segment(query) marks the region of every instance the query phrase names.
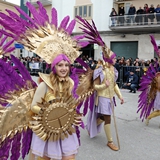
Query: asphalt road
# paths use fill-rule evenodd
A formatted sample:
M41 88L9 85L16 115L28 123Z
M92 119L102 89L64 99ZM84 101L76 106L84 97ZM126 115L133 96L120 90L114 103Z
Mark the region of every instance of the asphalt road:
M122 106L119 101L116 97L117 106L115 110L115 114L120 144L120 151L113 151L109 149L106 145L107 142L104 130L96 137L91 140L88 135L86 130L81 129L81 145L78 153L75 160L159 160L160 158L160 117L155 118L150 121L149 126L146 126L144 122L139 119L139 114L136 113L138 104L138 96L140 92L135 93L131 93L127 90L121 90L125 102ZM113 121L112 117L112 133L114 142L117 144L115 130ZM36 80L36 76L32 78ZM86 116L83 120L86 121ZM25 160L28 160L27 156Z

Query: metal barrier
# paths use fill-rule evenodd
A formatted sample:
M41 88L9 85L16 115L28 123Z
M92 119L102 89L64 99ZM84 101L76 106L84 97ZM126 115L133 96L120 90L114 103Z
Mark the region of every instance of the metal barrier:
M138 76L139 80L140 80L143 75L144 75L147 70L148 67L144 66L146 67L138 66L121 66L119 70L118 69L119 75L117 81L117 83L121 89L123 85L126 81L127 80L127 76L128 76L130 71L132 71Z
M114 16L110 17L109 22L109 26L112 27L121 26L136 25L134 24L141 25L156 24L160 24L160 14L158 13L153 13L151 14L140 14L130 15L118 16Z

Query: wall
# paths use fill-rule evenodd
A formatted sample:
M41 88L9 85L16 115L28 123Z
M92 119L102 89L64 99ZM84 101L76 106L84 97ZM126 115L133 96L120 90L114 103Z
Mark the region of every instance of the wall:
M150 41L150 39L149 34L141 35L136 35L126 34L125 38L123 38L122 39L121 34L113 34L111 35L101 35L103 40L104 40L106 44L110 49L110 42L125 41L138 41L138 56L140 59L149 60L153 58L154 56L154 49ZM95 52L95 58L97 61L100 57L101 59L101 47L98 47L97 51L96 49ZM155 38L155 39L158 43L160 40L160 34L153 34Z

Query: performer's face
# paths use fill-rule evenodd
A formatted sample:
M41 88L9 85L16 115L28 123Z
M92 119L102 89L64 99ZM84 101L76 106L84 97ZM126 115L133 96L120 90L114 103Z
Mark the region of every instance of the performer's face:
M115 56L112 60L113 61L113 65L115 65L117 59L116 58Z
M67 61L63 60L61 61L55 65L56 72L59 77L66 77L69 72L69 67L70 65Z

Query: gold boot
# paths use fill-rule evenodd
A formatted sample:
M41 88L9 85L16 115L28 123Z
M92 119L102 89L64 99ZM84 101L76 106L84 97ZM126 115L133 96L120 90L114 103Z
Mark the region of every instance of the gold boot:
M107 145L109 148L115 151L118 151L120 149L115 145L114 145L111 134L111 129L110 124L106 124L105 126L104 124L104 128L108 142Z
M160 110L155 110L157 111L153 111L147 118L146 121L146 125L150 124L149 123L149 120L155 117L160 116Z

